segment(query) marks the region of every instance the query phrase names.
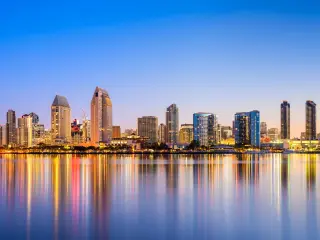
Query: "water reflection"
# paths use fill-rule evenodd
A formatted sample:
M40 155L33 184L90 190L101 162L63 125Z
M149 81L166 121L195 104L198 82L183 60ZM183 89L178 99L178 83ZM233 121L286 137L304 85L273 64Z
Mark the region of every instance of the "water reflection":
M1 188L0 209L0 237L15 238L77 239L85 237L89 238L166 239L224 238L235 239L243 238L276 239L316 239L319 235L319 209L317 205L320 196L317 187L319 180L319 155L292 155L271 154L267 155L170 155L166 156L104 155L77 156L73 155L42 156L30 155L3 155L0 162L0 184Z

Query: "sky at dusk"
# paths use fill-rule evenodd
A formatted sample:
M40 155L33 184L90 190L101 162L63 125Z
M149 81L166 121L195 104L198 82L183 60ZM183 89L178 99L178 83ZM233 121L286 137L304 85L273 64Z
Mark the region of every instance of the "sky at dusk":
M145 115L153 115L159 117L159 123L164 122L166 107L173 103L177 104L180 110L180 123L192 123L192 113L200 111L211 112L217 114L222 125L231 125L235 112L257 110L261 111L261 121L266 121L269 127L280 127L280 105L283 99L291 102L291 130L293 136L299 136L304 129L305 113L305 101L311 99L320 105L320 1L268 1L264 4L257 1L127 1L39 1L12 1L1 2L0 13L0 79L1 85L0 124L5 123L5 114L8 109L14 109L18 116L32 111L39 114L41 122L50 127L50 107L56 94L66 96L71 106L73 118L82 118L82 109L90 116L90 102L96 85L108 91L113 103L113 123L124 128L136 128L136 118ZM318 132L320 132L320 124L318 120Z

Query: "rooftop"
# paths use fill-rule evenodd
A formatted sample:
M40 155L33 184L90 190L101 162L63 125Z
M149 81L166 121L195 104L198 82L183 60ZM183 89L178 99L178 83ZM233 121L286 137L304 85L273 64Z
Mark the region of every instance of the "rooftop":
M66 97L62 96L56 95L54 100L52 104L52 106L61 106L65 107L70 108L70 106Z

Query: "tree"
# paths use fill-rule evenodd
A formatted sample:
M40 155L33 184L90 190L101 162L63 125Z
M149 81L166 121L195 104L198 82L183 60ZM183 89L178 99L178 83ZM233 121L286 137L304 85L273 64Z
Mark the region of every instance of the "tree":
M196 140L193 140L189 145L187 148L189 150L195 150L199 148L200 146L200 142Z

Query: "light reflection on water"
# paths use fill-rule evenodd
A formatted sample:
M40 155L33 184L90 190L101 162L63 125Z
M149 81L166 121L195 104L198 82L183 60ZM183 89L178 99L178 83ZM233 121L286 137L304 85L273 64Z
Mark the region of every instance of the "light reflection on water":
M317 188L319 181L319 166L320 155L292 155L270 154L268 155L169 155L154 156L126 155L88 155L84 156L68 155L47 156L27 155L3 155L0 159L0 239L6 239L77 239L81 238L128 239L281 239L319 239L319 192Z

